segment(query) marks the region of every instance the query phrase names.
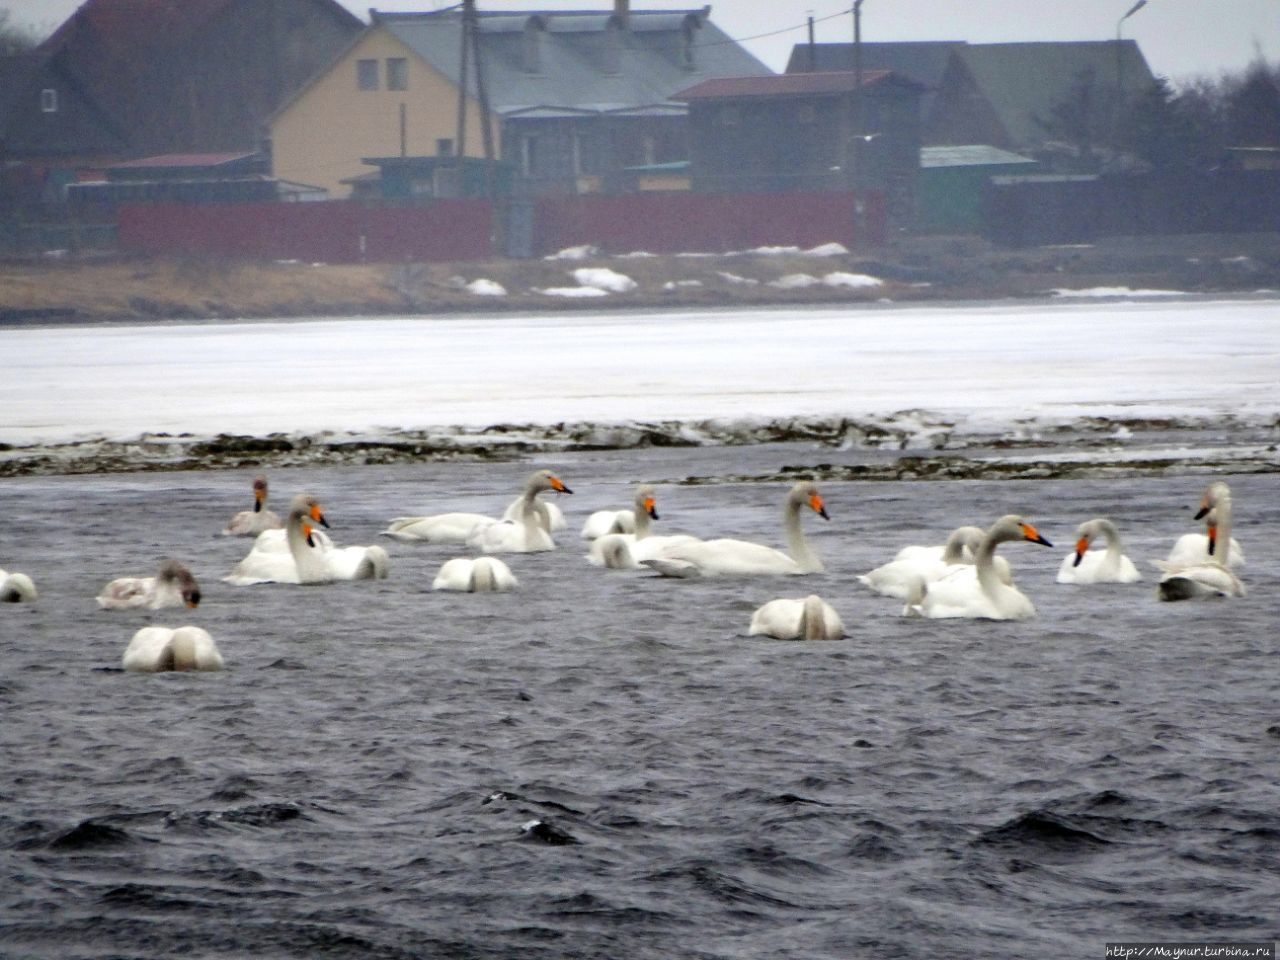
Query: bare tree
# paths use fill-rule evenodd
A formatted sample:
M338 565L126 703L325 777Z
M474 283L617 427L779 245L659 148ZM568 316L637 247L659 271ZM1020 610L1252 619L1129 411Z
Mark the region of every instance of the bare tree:
M10 11L0 9L0 56L6 56L26 52L36 47L40 41L35 30L12 22Z

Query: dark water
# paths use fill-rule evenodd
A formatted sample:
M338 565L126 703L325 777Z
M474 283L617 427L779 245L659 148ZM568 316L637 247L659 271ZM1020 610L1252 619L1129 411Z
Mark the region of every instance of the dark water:
M317 587L231 587L218 581L249 545L213 535L248 498L247 471L6 480L0 565L32 574L43 592L37 605L0 607L0 955L7 957L603 958L1102 957L1104 941L1280 938L1279 474L1231 477L1249 596L1243 600L1161 605L1147 563L1187 529L1205 478L824 484L831 522L805 521L829 572L800 579L674 581L587 566L576 531L590 509L627 504L634 481L766 471L830 451L751 449L561 455L518 463L273 470L274 506L304 487L323 498L337 543L371 543L392 516L451 508L499 511L534 466L553 466L576 491L558 552L509 558L523 588L512 595L446 595L429 590L436 568L460 549L384 542L393 558L390 580ZM952 526L1024 512L1057 546L1002 546L1040 617L1017 623L900 620L898 602L867 594L852 579L908 542L939 542ZM660 528L778 540L779 484L659 487ZM198 623L213 632L229 667L221 674L130 675L117 671L128 637L143 623ZM1115 518L1148 581L1128 587L1064 588L1052 580L1077 523L1101 513ZM170 553L191 564L205 593L199 611L100 612L92 597L112 576L148 573ZM843 614L849 639L810 645L746 638L747 621L759 602L818 591Z

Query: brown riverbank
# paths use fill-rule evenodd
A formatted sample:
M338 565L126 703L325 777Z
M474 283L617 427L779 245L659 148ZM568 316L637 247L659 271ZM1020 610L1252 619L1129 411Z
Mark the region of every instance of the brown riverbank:
M90 322L189 319L456 313L477 311L734 306L872 302L887 299L899 302L1042 297L1057 289L1129 288L1228 294L1280 289L1280 233L1113 239L1091 245L1007 250L973 238L911 238L872 252L820 256L801 252L750 253L721 256L589 256L583 259L495 260L481 263L336 265L211 259L49 256L0 263L0 322L76 320ZM635 282L634 289L591 298L553 296L543 290L578 286L574 270L604 267ZM500 285L505 295L481 295L466 287L478 279ZM880 285L857 286L856 276L876 277Z

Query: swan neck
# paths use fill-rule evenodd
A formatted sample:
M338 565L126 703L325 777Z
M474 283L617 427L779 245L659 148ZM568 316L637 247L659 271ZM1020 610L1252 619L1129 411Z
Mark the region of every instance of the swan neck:
M1002 540L997 536L988 533L981 542L975 554L976 575L983 592L990 597L994 597L999 586L1002 582L995 568L994 561L996 547Z
M810 548L801 523L800 514L800 503L795 500L789 500L784 513L784 528L790 556L804 572L822 572L824 567L820 560Z
M635 509L634 535L637 540L643 539L651 535L652 529L652 519L642 503L637 503Z

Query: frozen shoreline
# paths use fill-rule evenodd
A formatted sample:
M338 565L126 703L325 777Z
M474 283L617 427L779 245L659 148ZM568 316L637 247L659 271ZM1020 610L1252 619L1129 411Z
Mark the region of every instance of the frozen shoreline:
M0 329L6 376L0 388L0 472L13 474L281 463L512 456L531 450L815 441L823 446L934 452L1036 441L1053 447L1152 431L1220 435L1264 454L1280 417L1280 330L1274 300L1160 301L934 307L769 309L411 319L369 319Z

